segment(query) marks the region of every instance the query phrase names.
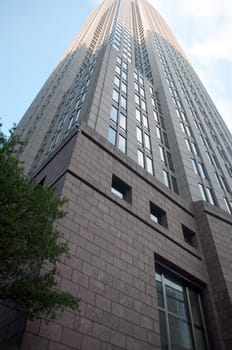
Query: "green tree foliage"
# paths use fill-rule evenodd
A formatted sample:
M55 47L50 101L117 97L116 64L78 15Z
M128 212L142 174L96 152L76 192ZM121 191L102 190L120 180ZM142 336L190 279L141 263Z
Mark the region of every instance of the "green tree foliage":
M43 318L47 319L55 317L56 312L61 311L65 308L78 309L79 299L67 293L61 292L56 289L56 266L62 257L68 253L67 244L61 241L59 232L54 228L53 221L64 216L62 208L64 200L56 197L53 189L37 185L35 181L24 175L22 166L14 155L15 149L19 144L17 138L11 135L9 139L0 131L0 299L13 302L31 319Z

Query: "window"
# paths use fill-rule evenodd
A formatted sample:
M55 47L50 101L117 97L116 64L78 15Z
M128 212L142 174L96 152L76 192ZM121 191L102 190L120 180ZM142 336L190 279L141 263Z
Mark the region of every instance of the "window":
M202 199L205 201L207 201L204 188L202 184L199 183L198 185L201 195Z
M117 104L119 101L119 93L115 90L113 90L113 99Z
M121 98L121 107L125 109L126 111L127 107L127 102L126 97L125 99L122 95Z
M193 169L195 173L195 174L199 175L196 161L194 161L196 160L191 158L191 161Z
M165 186L170 187L170 184L168 172L165 170L163 170L163 178Z
M182 225L182 229L183 233L184 241L190 245L196 247L196 237L194 232L188 228L186 226Z
M140 143L144 142L142 140L142 130L138 127L136 127L137 141Z
M126 116L124 114L120 113L120 117L119 122L120 128L123 128L121 129L126 130Z
M167 219L166 212L162 209L158 207L158 206L151 202L150 203L150 217L154 222L159 224L165 227L167 227Z
M202 165L199 161L198 163L198 167L201 177L205 179L206 177L206 175L203 164Z
M127 92L127 88L126 84L122 82L121 87L123 93L124 91L125 95Z
M148 129L148 120L146 116L144 114L143 116L143 126Z
M137 108L136 110L136 120L139 122L141 122L141 113Z
M152 176L153 174L153 166L152 159L151 158L146 156L146 162L147 170Z
M196 349L207 350L208 346L206 331L201 301L200 294L197 288L190 287L188 282L183 281L180 277L170 273L170 276L160 268L158 266L156 274L156 282L158 302L160 326L161 348L163 350L187 349L190 350Z
M135 103L139 105L140 103L139 97L136 93L135 95Z
M115 122L116 124L117 122L118 114L118 110L114 107L112 105L111 112L111 120Z
M215 205L215 202L213 196L212 190L210 188L206 187L206 192L208 200L209 203L213 205Z
M112 129L114 128L109 127L108 137L108 141L114 145L116 144L116 130Z
M118 146L119 150L120 150L124 153L126 153L126 139L121 135L119 135L118 144Z
M158 139L162 140L161 139L161 132L159 127L156 127L156 132Z
M185 141L188 151L192 152L191 151L190 144L188 139L185 139Z
M111 192L113 193L120 198L128 202L131 202L131 187L123 181L114 175L112 177L112 181Z
M144 137L145 146L149 151L151 149L150 142L150 138L145 132Z
M144 156L143 152L142 152L139 150L137 150L138 162L139 165L144 168Z
M228 213L232 215L232 211L228 200L226 199L228 198L224 198L224 200Z
M114 83L118 88L120 85L120 79L117 77L115 77L114 79Z
M162 146L159 146L160 157L162 162L165 163L166 163L164 149Z

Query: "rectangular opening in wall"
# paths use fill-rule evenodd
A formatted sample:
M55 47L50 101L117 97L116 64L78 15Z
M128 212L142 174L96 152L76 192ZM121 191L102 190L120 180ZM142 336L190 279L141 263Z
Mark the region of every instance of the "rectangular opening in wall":
M154 203L150 202L150 217L154 222L159 224L165 227L167 227L167 216L165 211L156 205Z
M130 203L131 203L131 187L123 181L114 175L112 175L112 181L111 192L115 194L118 197Z
M161 349L171 350L176 349L194 349L209 350L209 344L207 335L204 311L202 300L202 293L203 285L199 284L197 280L192 276L180 271L177 266L164 265L162 260L161 264L157 261L159 257L155 256L156 261L155 272L157 296L157 300L159 315L160 331Z
M184 240L186 243L194 247L198 247L197 246L196 236L194 232L188 228L186 226L182 225L182 229Z

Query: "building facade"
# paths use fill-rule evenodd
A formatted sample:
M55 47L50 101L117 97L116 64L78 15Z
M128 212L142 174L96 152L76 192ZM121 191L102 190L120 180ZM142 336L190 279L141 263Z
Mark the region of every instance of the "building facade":
M48 186L56 185L58 194L68 198L66 217L55 224L69 242L70 254L59 266L59 289L81 296L81 313L66 311L47 325L43 322L26 322L21 346L23 350L126 349L208 349L223 350L232 348L232 260L231 256L232 218L232 155L231 136L216 108L164 20L146 0L105 0L93 13L35 99L16 129L21 138L27 141L19 151L19 156L29 174Z

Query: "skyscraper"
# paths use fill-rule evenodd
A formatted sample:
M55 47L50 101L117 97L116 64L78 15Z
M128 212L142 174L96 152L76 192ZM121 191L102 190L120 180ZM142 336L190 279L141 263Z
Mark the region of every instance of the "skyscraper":
M58 194L68 198L67 216L56 224L69 243L71 256L59 265L59 287L81 297L81 315L68 311L47 325L42 322L26 324L22 345L22 349L87 349L232 349L232 285L231 237L232 231L232 198L231 193L232 159L231 136L216 108L164 20L146 0L104 0L92 15L41 90L15 130L26 143L20 150L20 159L24 161L26 170L42 184L49 186L56 185Z

